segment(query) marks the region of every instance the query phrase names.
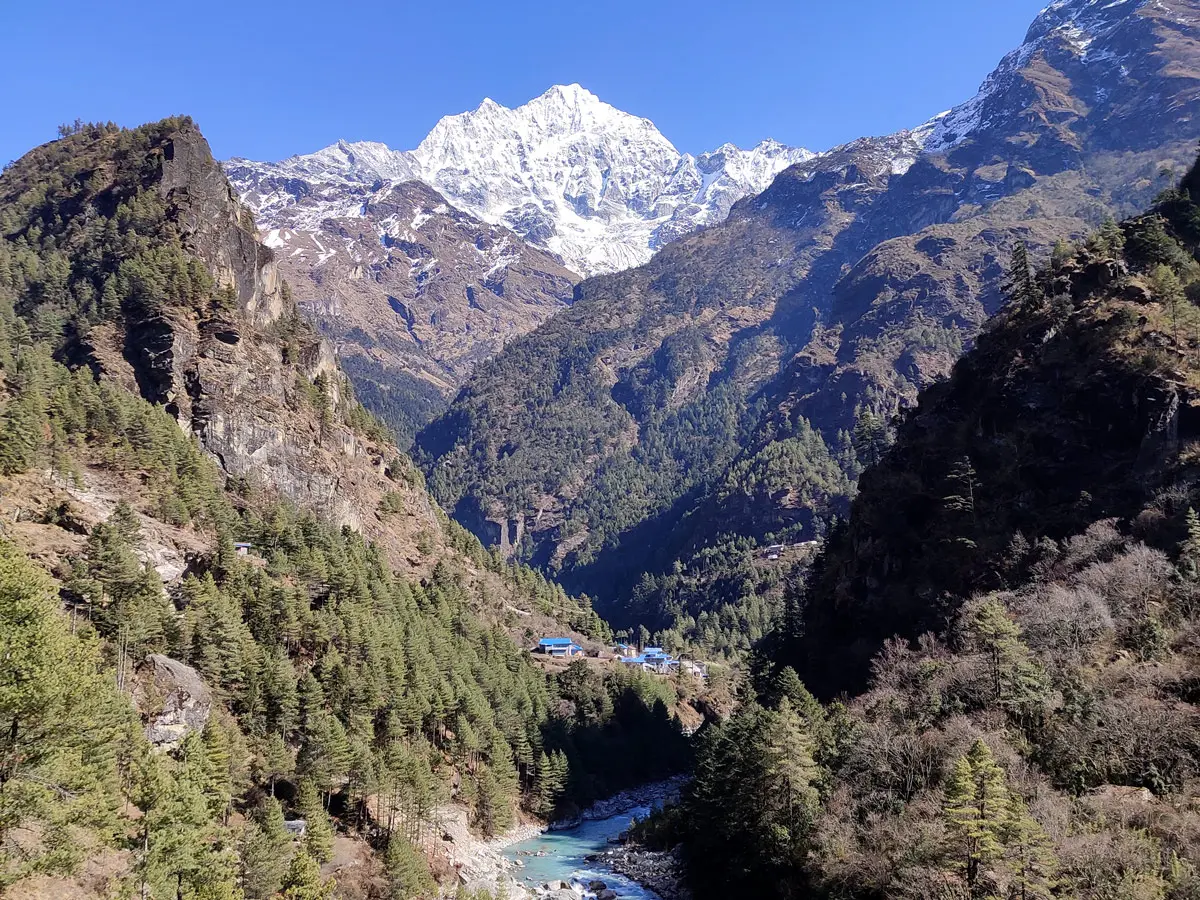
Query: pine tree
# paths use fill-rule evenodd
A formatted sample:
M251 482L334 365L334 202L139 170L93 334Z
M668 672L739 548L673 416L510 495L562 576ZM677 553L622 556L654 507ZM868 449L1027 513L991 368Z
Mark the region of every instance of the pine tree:
M0 410L0 474L8 475L21 473L33 467L36 462L42 443L42 416L33 398L27 397L8 400Z
M185 591L189 596L188 615L191 632L191 659L217 692L227 697L235 697L244 689L248 675L244 648L251 640L243 622L240 608L230 595L218 587L210 572L201 579L189 578L185 585Z
M864 405L857 412L852 438L852 444L860 470L865 470L876 465L881 461L889 443L889 438L887 426L883 419Z
M108 634L116 636L125 646L127 658L137 660L152 652L161 652L166 649L176 631L174 611L167 597L157 572L149 566L143 566L131 582L112 586L109 592L113 602L102 622Z
M1179 560L1179 566L1184 575L1192 580L1200 580L1200 517L1193 508L1189 507L1186 516L1187 537L1180 547Z
M1111 254L1123 254L1126 243L1126 239L1124 230L1116 220L1109 216L1102 225L1100 231L1104 238Z
M561 751L553 751L549 754L543 752L539 754L536 764L535 793L534 810L537 815L549 821L554 818L558 802L566 786L568 771L568 762L565 754Z
M964 455L956 460L951 467L946 479L948 493L943 498L943 505L948 511L968 515L974 522L976 505L976 473L969 458Z
M140 526L140 519L128 502L122 499L117 504L107 520L107 524L115 533L118 539L127 547L136 547L142 541L142 534Z
M187 885L183 896L195 900L246 900L244 892L239 885L239 862L235 847L225 844L223 834L206 854L203 865Z
M393 834L388 841L384 859L384 867L387 879L390 900L407 900L420 896L426 896L435 892L435 887L426 859L411 843L399 834Z
M295 757L279 732L273 732L268 735L260 749L257 759L259 776L265 779L268 783L270 795L274 798L277 779L289 777L295 771Z
M481 763L474 775L475 801L473 808L473 823L485 837L493 837L512 822L512 811L509 799L498 782L494 773L488 765Z
M309 779L303 779L300 783L296 802L297 810L306 822L304 840L304 846L308 854L320 862L327 862L333 858L333 830L320 798L316 785Z
M819 808L819 796L816 786L820 779L820 771L812 757L813 743L789 697L783 696L775 712L769 716L767 729L763 737L765 745L765 780L768 787L759 800L771 810L772 827L770 831L778 859L788 865L800 865L807 848L809 834Z
M1006 863L1012 875L1012 896L1021 900L1051 897L1055 886L1059 863L1050 840L1040 825L1030 814L1023 800L1017 794L1011 794L1005 823L1001 836L1006 849Z
M218 721L214 714L205 725L201 735L205 753L205 768L206 790L214 815L220 816L223 821L227 821L233 794L232 757L228 736L224 727Z
M256 819L268 839L278 848L283 848L290 844L291 838L286 829L284 811L281 803L273 797L268 797L261 804Z
M288 735L296 727L299 710L299 702L296 677L294 669L284 652L280 651L268 657L264 666L264 689L267 725L273 731L282 736ZM272 623L264 623L264 631L272 631Z
M1161 264L1153 269L1150 275L1151 289L1156 299L1170 310L1174 343L1179 346L1179 308L1187 301L1182 284L1178 276L1170 266Z
M331 385L328 375L323 371L316 376L313 383L321 440L325 441L328 437L333 423L333 398L331 394Z
M1124 251L1126 240L1124 232L1118 223L1109 216L1097 231L1089 243L1097 251L1113 256L1120 256Z
M776 708L785 697L790 703L795 712L799 714L808 728L822 724L827 716L821 704L807 688L791 666L786 666L777 674L773 688Z
M1055 243L1052 249L1051 260L1051 265L1053 269L1059 269L1068 261L1075 252L1075 248L1065 240L1059 239Z
M1019 241L1014 245L1008 286L1011 302L1019 308L1026 309L1034 309L1039 307L1045 302L1045 296L1035 281L1029 258L1027 244L1023 241Z
M494 824L498 831L502 831L510 827L514 820L513 802L519 795L519 780L510 746L499 731L494 731L489 742L488 755L488 767L494 778L497 796L501 798Z
M282 806L273 798L268 798L259 809L255 818L248 822L243 832L240 846L243 889L250 900L260 900L273 896L280 889L291 858L291 839L285 828Z
M322 880L319 863L307 852L301 849L293 858L283 884L283 889L280 895L281 900L332 900L336 895L336 883L332 880Z
M990 598L980 603L969 617L967 625L967 635L973 648L984 654L987 660L993 698L999 705L1015 714L1026 715L1033 713L1044 702L1048 688L1045 674L1021 639L1021 630L998 599Z
M996 764L989 747L978 739L968 753L956 763L946 787L943 809L948 838L951 867L962 874L972 892L985 868L1003 857L1002 839L1009 822L1010 802L1003 770Z
M77 861L80 847L74 836L76 828L89 827L106 831L113 829L119 794L117 759L111 748L141 742L141 731L133 726L128 705L116 693L111 678L102 677L97 647L72 635L60 610L53 583L9 544L0 540L0 889L30 872L68 872ZM40 834L41 840L33 844L18 844L9 838L19 832Z
M330 792L335 784L347 775L351 759L350 745L344 728L339 720L330 713L323 712L315 716L315 721L311 723L297 760L297 771L305 778L314 782L321 791Z
M348 798L347 805L348 820L361 830L367 820L369 797L378 794L382 781L377 763L377 757L366 740L356 735L350 739L350 763L348 769L348 777L345 792Z
M811 771L803 742L796 732L797 717L780 721L775 714L751 702L720 728L709 729L701 739L693 777L682 804L691 837L684 845L690 877L705 886L708 896L777 896L780 885L793 883L800 877L796 865L803 861L808 835L804 820L810 810ZM787 757L797 752L795 768Z
M306 734L315 729L321 715L325 709L325 697L323 688L310 670L299 681L297 694L301 729Z
M193 731L184 741L180 749L181 763L175 767L153 760L149 761L142 776L143 786L139 792L139 804L144 812L142 819L142 850L137 867L139 881L150 888L152 894L166 896L187 896L196 882L203 878L211 856L211 815L205 792L207 763L201 738Z
M241 884L247 900L264 900L271 897L280 890L285 869L286 857L282 858L273 846L258 823L249 820L243 828L239 842L239 853Z

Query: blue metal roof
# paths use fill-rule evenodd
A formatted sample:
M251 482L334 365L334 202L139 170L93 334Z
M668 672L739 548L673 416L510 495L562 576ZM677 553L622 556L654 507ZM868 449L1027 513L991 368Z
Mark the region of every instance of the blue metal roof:
M562 646L564 647L572 645L574 643L572 639L563 637L556 637L552 638L542 638L539 643L540 646Z
M621 661L628 664L645 665L652 665L656 666L666 664L668 665L677 663L672 657L665 655L661 655L644 654L636 657L626 657L621 659Z

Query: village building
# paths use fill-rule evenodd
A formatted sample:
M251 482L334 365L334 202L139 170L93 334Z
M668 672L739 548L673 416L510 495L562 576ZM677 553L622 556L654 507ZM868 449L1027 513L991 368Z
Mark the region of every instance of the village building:
M285 830L292 838L300 838L304 837L307 831L307 824L305 819L296 819L283 822Z
M554 657L573 657L583 653L583 648L571 639L564 637L547 637L540 640L536 651Z
M685 661L674 658L660 647L646 647L641 654L620 658L621 663L641 668L645 671L655 674L666 675L685 673L703 679L707 677L707 673L701 664L689 661Z

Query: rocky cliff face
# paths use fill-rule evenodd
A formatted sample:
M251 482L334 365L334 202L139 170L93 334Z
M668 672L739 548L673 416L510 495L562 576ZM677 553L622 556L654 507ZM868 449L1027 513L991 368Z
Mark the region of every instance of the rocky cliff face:
M284 297L275 256L260 243L255 232L253 219L238 201L227 178L214 161L206 141L196 128L183 128L163 144L157 191L167 202L171 219L175 222L188 249L207 264L219 289L232 290L237 295L239 308L258 326L269 326L290 311Z
M570 568L591 563L602 546L622 556L621 532L643 521L668 529L727 467L793 434L800 418L811 420L832 452L849 443L849 433L864 409L886 420L923 386L940 379L1000 301L999 286L1015 241L1027 241L1036 257L1057 238L1077 236L1106 218L1141 209L1187 165L1200 130L1200 57L1194 4L1071 0L1049 6L971 101L909 132L854 142L788 168L764 193L737 203L724 223L670 245L639 270L583 282L576 305L478 371L449 412L420 436L440 498L487 538L498 540L487 521L521 520L530 557ZM612 585L611 572L593 572L579 584L592 590ZM702 526L692 543L710 543L722 522Z
M74 151L98 172L73 203L104 205L115 191L103 178L124 179L139 165L137 190L156 194L165 212L164 243L178 238L186 265L199 265L212 281L209 295L187 303L159 301L163 287L152 282L148 302L127 305L119 316L107 316L88 328L77 351L101 376L116 379L153 402L160 403L215 456L226 474L319 511L341 524L378 531L373 512L381 494L398 489L385 475L397 451L345 423L350 404L332 347L301 318L283 280L274 252L259 242L251 214L241 205L199 131L185 119L155 135L142 159L131 161L115 156L120 135L106 135L89 142L82 134L63 147ZM411 491L412 531L439 527L427 498L420 489ZM14 168L17 175L42 163L37 150Z

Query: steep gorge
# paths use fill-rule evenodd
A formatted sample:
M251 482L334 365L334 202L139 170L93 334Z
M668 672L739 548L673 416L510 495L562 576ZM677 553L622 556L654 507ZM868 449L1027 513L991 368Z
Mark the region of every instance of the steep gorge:
M1056 242L1142 208L1188 164L1199 129L1200 72L1195 21L1188 3L1067 1L1050 5L971 101L911 132L854 142L784 171L762 195L739 202L725 222L668 246L643 268L583 282L575 305L479 368L446 415L420 433L417 444L436 497L483 540L556 572L571 586L597 594L619 618L646 570L663 573L729 544L736 558L758 543L801 540L846 508L849 492L823 475L831 458L851 482L862 466L853 433L864 420L885 423L922 388L941 379L1001 299L1000 286L1018 241L1042 259ZM704 602L647 584L652 627L698 628ZM721 491L751 510L731 517L723 511ZM738 476L769 468L765 489Z

